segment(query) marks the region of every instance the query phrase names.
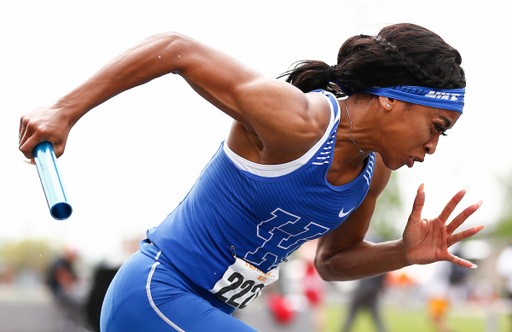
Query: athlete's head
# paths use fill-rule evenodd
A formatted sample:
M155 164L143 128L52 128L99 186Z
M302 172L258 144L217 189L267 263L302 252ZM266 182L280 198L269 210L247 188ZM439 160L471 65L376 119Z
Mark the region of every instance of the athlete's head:
M464 89L466 82L459 52L449 45L438 35L422 27L412 24L397 24L383 28L377 36L360 35L349 38L340 48L336 65L332 66L320 61L302 61L282 76L288 75L287 81L306 92L318 89L325 89L339 96L350 95L357 92L357 98L368 98L368 94L372 95L371 100L372 109L376 111L371 118L366 117L366 132L372 135L354 133L358 147L366 151L378 151L388 168L396 169L404 165L412 166L415 161L423 161L425 155L434 153L440 136L456 122L462 112L464 101ZM357 115L357 109L351 108L352 116ZM371 105L369 104L353 102L359 105Z
M358 35L350 38L342 45L339 51L336 65L332 67L321 61L301 61L291 70L283 75L288 75L287 80L306 93L315 89L325 89L340 96L345 94L337 85L341 85L349 93L366 88L400 86L420 86L441 89L451 89L464 88L466 84L464 72L460 65L462 60L458 51L449 45L438 35L420 26L412 24L398 24L388 26L382 29L377 36Z

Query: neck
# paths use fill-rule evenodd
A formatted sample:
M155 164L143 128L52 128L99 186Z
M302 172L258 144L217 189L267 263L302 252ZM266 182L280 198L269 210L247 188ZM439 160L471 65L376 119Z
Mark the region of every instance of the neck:
M365 152L360 148L359 147L355 141L352 136L353 126L352 120L350 116L349 110L345 99L343 102L345 107L346 112L349 122L350 127L349 132L349 136L352 142L357 149L361 154L365 155Z
M337 136L335 146L335 154L331 170L335 172L339 171L344 172L353 170L358 174L369 153L373 152L370 146L366 144L364 138L368 130L364 125L362 117L366 112L366 104L364 101L358 102L354 102L354 95L348 99L339 101L340 110L341 114L340 123L337 130ZM345 102L347 107L345 109Z
M340 124L338 128L337 136L343 141L342 145L347 145L346 149L348 153L362 156L366 156L370 153L375 151L373 142L376 132L374 126L378 126L379 121L376 117L376 113L374 109L374 99L365 94L356 94L339 102L341 114Z

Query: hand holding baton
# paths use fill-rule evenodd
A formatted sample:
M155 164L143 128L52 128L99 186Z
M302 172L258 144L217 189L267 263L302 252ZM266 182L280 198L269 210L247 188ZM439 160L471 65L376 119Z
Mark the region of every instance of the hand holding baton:
M48 142L42 142L36 146L33 153L34 159L50 212L53 218L59 220L63 220L68 219L72 212L72 208L69 203L65 188L61 178L56 156L52 144Z

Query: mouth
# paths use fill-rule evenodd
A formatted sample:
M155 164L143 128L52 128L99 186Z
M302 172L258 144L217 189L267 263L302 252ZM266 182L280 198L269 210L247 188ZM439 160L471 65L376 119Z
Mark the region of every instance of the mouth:
M407 164L408 167L411 168L414 166L414 162L423 162L424 160L423 158L417 157L409 157Z

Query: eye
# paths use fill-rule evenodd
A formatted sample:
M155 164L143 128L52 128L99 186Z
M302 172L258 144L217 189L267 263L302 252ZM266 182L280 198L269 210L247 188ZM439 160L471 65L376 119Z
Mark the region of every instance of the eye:
M443 127L439 125L435 125L436 130L441 134L439 135L446 136L447 136L446 131Z

